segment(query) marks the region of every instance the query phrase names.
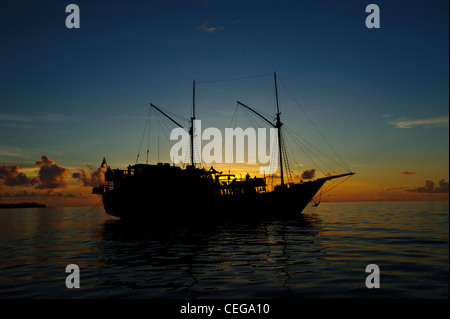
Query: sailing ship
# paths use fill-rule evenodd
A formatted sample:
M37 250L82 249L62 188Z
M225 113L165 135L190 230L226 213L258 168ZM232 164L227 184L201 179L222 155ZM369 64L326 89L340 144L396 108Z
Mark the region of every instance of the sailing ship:
M189 128L190 142L190 164L183 167L173 165L166 163L129 165L126 170L106 168L105 176L105 184L93 188L92 192L101 196L104 207L107 214L124 219L142 220L144 219L173 221L178 220L191 220L198 221L222 218L256 218L262 216L285 217L299 215L313 199L326 182L335 179L353 175L352 171L342 174L338 174L307 181L289 182L285 179L284 164L287 160L286 150L283 146L282 125L278 101L277 76L274 72L275 95L277 111L275 124L252 108L238 101L239 105L249 110L277 130L280 179L280 184L269 189L266 176L252 178L248 175L244 178L239 178L237 174L223 174L212 167L208 169L195 165L194 156L195 85L195 79L193 87L193 110ZM165 112L156 106L150 103L151 107L155 109L179 127L184 128Z

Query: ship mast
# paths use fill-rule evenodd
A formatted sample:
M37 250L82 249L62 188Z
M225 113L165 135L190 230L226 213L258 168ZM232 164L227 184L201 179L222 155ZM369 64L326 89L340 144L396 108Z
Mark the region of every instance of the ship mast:
M274 72L275 91L276 97L277 112L276 117L276 124L274 124L258 112L254 110L248 106L244 104L239 101L237 101L237 103L251 111L260 117L272 126L277 129L278 137L279 159L280 166L281 186L284 187L285 185L284 181L283 164L283 155L282 150L283 152L282 144L281 127L283 124L280 119L280 115L281 115L279 108L276 77L276 72Z
M191 141L191 165L194 165L194 129L195 111L195 78L193 81L193 111L191 119L190 133Z
M284 186L283 167L283 163L282 158L283 160L282 151L282 144L281 127L283 124L280 120L280 113L278 99L277 85L276 76L276 72L274 72L274 80L275 88L276 100L277 112L276 117L277 121L275 127L277 128L278 132L278 142L279 154L280 170L281 184L282 188Z
M190 146L191 160L191 165L195 166L194 165L194 122L196 118L195 117L195 78L193 81L193 110L191 119L191 123L188 133L189 131L191 141ZM165 116L175 124L179 127L185 129L182 125L177 122L171 117L159 108L151 103L150 104L150 105Z

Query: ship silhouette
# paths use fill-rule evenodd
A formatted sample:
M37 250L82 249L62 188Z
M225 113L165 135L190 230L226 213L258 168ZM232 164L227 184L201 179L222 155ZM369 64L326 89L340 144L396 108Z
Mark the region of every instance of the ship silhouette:
M243 218L255 218L263 216L284 217L294 216L301 213L312 200L327 181L356 174L350 171L345 173L296 183L286 181L284 167L287 161L287 157L281 129L282 125L278 103L277 76L274 72L274 79L277 111L275 124L254 109L238 101L239 105L249 110L275 128L278 133L278 145L280 184L269 189L266 177L238 177L238 174L223 174L212 167L207 169L195 165L194 158L195 85L195 79L193 87L193 110L189 128L190 142L190 164L184 168L166 163L129 165L125 170L107 168L105 174L105 184L93 188L92 192L101 196L106 214L124 219L137 220L164 220L168 221L185 220L204 220L226 218L238 219ZM184 128L158 107L150 103L152 107L161 113L179 127ZM106 162L104 158L102 166L106 167Z

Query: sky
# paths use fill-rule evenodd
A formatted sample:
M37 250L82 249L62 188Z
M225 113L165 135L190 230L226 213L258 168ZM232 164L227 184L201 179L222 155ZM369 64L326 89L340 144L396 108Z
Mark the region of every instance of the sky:
M273 71L277 74L279 102L288 147L293 178L297 180L304 171L317 173L313 177L321 177L332 171L338 173L352 171L357 174L323 195L326 201L448 200L449 162L449 2L444 0L431 1L279 1L77 1L50 1L16 1L3 4L0 15L0 202L38 201L51 205L77 206L93 204L100 199L91 193L92 186L102 181L100 165L104 157L111 168L125 168L137 160L145 163L149 147L148 163L170 162L168 136L173 125L153 110L149 113L149 102L166 110L187 127L192 110L192 84L196 80L196 117L202 120L202 127L247 127L264 124L236 105L238 100L273 118L275 111ZM66 5L76 3L80 10L80 28L66 28ZM366 28L366 5L376 3L380 10L380 28ZM219 169L257 172L257 166L237 164L233 166L220 164ZM313 160L313 153L324 158Z

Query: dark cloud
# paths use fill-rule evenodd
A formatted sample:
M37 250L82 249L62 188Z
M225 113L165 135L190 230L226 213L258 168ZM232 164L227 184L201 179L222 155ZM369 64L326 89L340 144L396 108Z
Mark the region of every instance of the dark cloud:
M39 167L38 176L34 179L38 185L34 188L40 189L44 189L65 188L68 184L64 177L70 175L70 171L66 168L62 167L58 165L46 155L41 155L41 161L36 162L36 167Z
M36 182L32 179L30 179L23 173L19 172L19 166L17 165L0 164L0 187L1 189L1 185L12 186L28 186L33 184Z
M98 186L104 183L104 174L106 170L105 166L100 167L96 169L90 166L91 165L86 165L90 168L90 173L87 172L86 169L82 168L78 169L77 173L72 174L72 177L77 179L82 182L83 186L89 187L93 187Z
M316 175L315 169L311 169L309 170L304 170L301 175L301 178L305 180L307 180L314 179Z
M439 182L439 186L435 188L435 183L431 180L426 180L424 186L418 187L414 189L407 189L406 191L410 192L423 193L448 193L449 191L449 183L444 181L446 180L442 178Z
M417 173L411 171L411 172L407 170L401 172L398 174L405 175L412 175Z

